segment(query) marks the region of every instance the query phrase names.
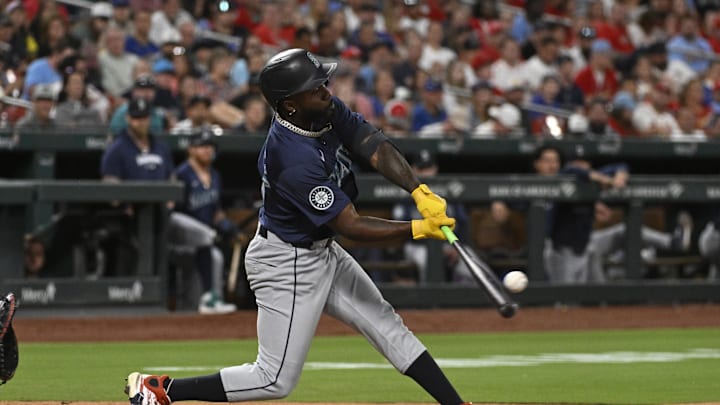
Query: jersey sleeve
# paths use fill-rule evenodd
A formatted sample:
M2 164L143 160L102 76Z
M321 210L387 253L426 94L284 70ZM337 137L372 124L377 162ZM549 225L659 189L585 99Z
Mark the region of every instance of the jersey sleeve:
M111 144L101 158L101 167L100 169L102 177L109 176L116 177L120 179L125 179L122 160L121 154L118 149L116 144Z
M316 226L322 226L333 219L352 201L339 186L328 177L323 168L318 165L301 167L289 167L282 174L277 188L279 193L296 207Z
M332 120L333 126L345 147L354 153L367 159L373 154L381 142L388 139L378 128L366 121L362 115L356 112L351 111L342 101L334 97L333 101L335 104L335 112Z

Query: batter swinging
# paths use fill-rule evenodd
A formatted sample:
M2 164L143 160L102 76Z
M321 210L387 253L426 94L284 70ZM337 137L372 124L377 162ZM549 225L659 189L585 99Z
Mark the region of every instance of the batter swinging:
M260 78L263 95L277 112L257 163L262 179L263 206L260 213L258 230L246 253L246 270L249 283L256 296L259 351L255 362L223 369L212 375L181 379L133 373L129 375L127 388L131 404L169 404L171 400L242 401L283 398L290 393L298 381L320 316L324 312L354 327L402 373L411 377L441 404L457 405L463 402L425 347L409 330L361 267L332 237L337 234L356 240L385 240L411 237L444 239L440 226L454 227L455 219L446 217L446 201L421 184L404 158L382 133L330 94L325 86L337 64L321 64L312 54L299 48L281 52L270 59L261 72ZM352 201L358 195L352 168L352 159L363 159L386 178L411 193L424 219L409 221L395 221L358 215Z

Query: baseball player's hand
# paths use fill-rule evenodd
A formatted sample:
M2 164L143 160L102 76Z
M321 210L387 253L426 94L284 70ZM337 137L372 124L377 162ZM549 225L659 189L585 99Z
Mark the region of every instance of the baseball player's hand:
M443 215L443 216L434 217L418 220L412 220L412 229L413 239L423 239L430 238L442 240L446 239L444 233L439 229L443 226L447 226L454 230L456 220L452 218Z
M415 202L417 207L423 218L440 217L446 217L447 215L446 211L447 205L445 199L432 192L426 184L422 184L412 191L411 195Z

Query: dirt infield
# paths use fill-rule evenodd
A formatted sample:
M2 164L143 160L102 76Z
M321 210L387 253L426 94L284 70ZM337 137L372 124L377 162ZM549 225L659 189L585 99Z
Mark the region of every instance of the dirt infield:
M403 310L399 311L409 328L416 333L494 332L655 328L720 327L720 305L709 305L696 304L673 306L554 307L550 308L522 308L513 319L503 319L492 309L417 310ZM255 311L240 311L229 315L202 316L194 314L173 314L161 316L126 317L118 318L92 317L74 318L16 319L14 323L18 334L24 342L120 341L137 340L177 340L219 338L255 338ZM321 319L317 335L345 335L356 333L350 328L326 316ZM0 401L0 405L127 405L127 402L20 402ZM282 405L372 405L368 404L315 403L303 404L283 402ZM270 405L270 402L252 402L251 405ZM712 405L708 403L684 405ZM416 404L395 404L400 405L420 405ZM191 405L200 403L186 402Z
M637 306L530 308L522 308L513 319L503 319L492 309L414 310L398 310L410 329L418 333L492 332L637 328L714 327L720 327L720 305L696 304L675 306ZM16 319L14 323L18 334L24 342L163 340L242 338L254 338L256 331L256 311L240 311L229 315L172 314L162 316L116 317L51 318L41 319L36 318ZM317 335L340 335L355 334L353 330L334 319L324 316L318 328Z

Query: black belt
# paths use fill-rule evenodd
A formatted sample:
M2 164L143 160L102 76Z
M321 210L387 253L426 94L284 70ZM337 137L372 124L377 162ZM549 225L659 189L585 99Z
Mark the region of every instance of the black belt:
M307 249L311 249L315 242L289 242L293 247ZM268 230L264 226L260 225L258 233L263 238L267 239ZM324 247L327 248L332 244L333 240L332 238L328 238L326 243Z

